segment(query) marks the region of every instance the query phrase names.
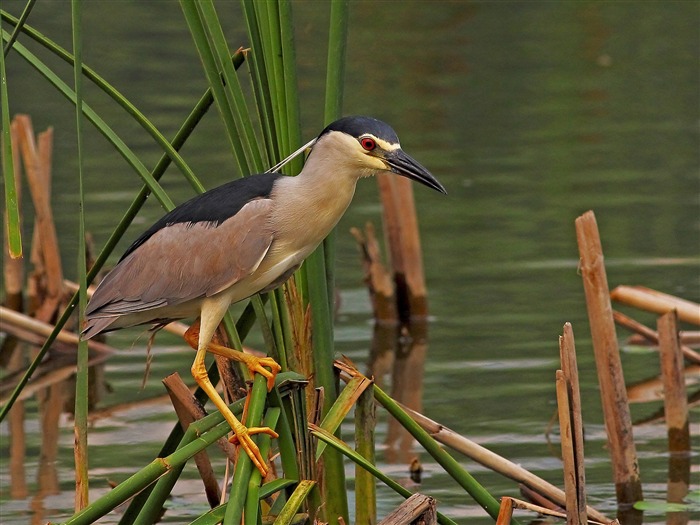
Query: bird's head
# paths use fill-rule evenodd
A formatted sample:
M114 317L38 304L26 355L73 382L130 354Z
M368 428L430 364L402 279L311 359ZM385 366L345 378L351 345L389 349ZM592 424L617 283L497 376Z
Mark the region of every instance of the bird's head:
M323 157L323 160L339 165L349 166L360 176L373 175L378 172L390 172L412 179L440 192L446 193L445 188L428 170L401 149L397 134L388 124L373 118L361 116L348 116L340 119L330 124L321 132L312 149L312 156L317 155Z

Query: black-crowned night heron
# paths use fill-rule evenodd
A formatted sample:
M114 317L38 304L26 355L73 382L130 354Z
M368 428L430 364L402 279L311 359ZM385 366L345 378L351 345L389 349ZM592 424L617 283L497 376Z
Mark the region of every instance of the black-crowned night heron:
M102 332L143 324L163 325L175 320L199 317L200 322L187 331L184 338L197 351L191 373L229 423L238 441L264 476L268 468L250 435L260 433L276 434L270 428L246 428L230 411L209 380L204 363L206 350L245 363L251 371L267 376L270 389L280 366L270 358L258 358L210 342L229 305L258 293L271 290L282 284L323 240L337 223L351 202L358 179L385 172L403 175L445 194L445 189L426 169L401 150L397 135L389 125L376 119L356 116L343 118L327 126L313 143L312 149L299 176L290 177L277 173L261 174L235 180L199 195L172 210L150 228L130 246L117 265L98 286L87 307L83 338L88 339Z

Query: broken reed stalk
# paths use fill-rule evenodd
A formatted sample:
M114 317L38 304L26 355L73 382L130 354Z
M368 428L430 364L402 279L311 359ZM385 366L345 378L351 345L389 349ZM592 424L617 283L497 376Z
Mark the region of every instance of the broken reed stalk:
M610 450L613 475L618 503L631 504L642 499L642 488L638 468L636 449L633 437L631 417L619 352L601 243L594 212L588 211L576 219L575 224L580 257L580 267L583 283L599 382L605 423Z
M396 323L398 319L394 287L391 276L381 259L381 252L373 225L369 221L365 226L364 234L359 228L351 228L350 232L353 236L361 253L362 263L365 275L364 279L368 289L372 306L374 319L380 323Z
M544 496L563 508L566 502L564 491L507 459L491 451L445 426L403 405L400 405L403 410L438 442L464 455L495 472L521 483L539 494ZM588 516L602 523L608 523L612 521L603 514L588 505L587 510Z
M496 525L510 525L513 511L513 502L512 498L508 497L502 497L500 503L500 507L499 514L496 521Z
M668 446L670 452L690 452L690 439L687 398L683 366L683 359L679 344L676 312L672 311L659 317L657 324L658 328L661 369L663 382L665 416L668 433Z
M567 518L567 525L581 525L582 522L578 513L577 492L578 488L575 461L574 444L571 414L572 415L567 382L566 378L561 370L556 370L556 393L560 431L562 457L565 493L566 502L565 506Z
M30 117L26 115L17 115L14 119L18 127L18 147L22 156L24 169L33 203L36 218L31 253L31 260L35 268L31 276L30 295L35 295L34 304L30 307L35 317L44 321L51 321L55 316L63 293L61 260L57 235L50 202L51 184L52 132L51 128L39 134L37 145Z
M538 513L539 514L547 516L553 516L561 518L566 518L565 514L561 512L514 498L504 497L502 501L510 500L509 504L514 509L526 510ZM619 520L615 520L602 522L595 520L589 520L588 523L595 524L619 525Z
M414 524L429 525L437 525L437 520L436 499L416 492L385 517L378 525L410 525ZM357 523L375 523L373 522L363 522L357 521Z
M682 321L700 326L700 304L696 303L641 286L629 286L619 285L610 294L611 298L616 301L644 310L662 315L675 309L678 313L678 318Z
M659 343L659 337L657 332L651 329L628 316L617 311L613 311L613 317L616 323L640 335L653 344L658 345ZM700 354L686 345L680 343L680 348L684 357L690 361L696 363L700 363Z
M205 410L182 380L178 372L168 376L162 381L169 395L182 429L186 431L190 424L206 415ZM221 494L206 448L195 455L194 459L201 478L203 482L205 494L208 502L212 508L218 505L221 500Z
M409 324L410 318L424 318L428 316L427 294L424 276L420 239L412 186L410 180L393 177L377 177L382 202L385 233L389 249L394 277L396 298L399 318L403 324Z
M561 430L562 448L562 454L564 462L564 474L567 516L567 523L574 525L587 523L585 483L584 450L584 443L579 382L573 330L571 324L567 322L563 328L563 334L559 337L560 358L562 370L556 372L557 398L559 405L559 418Z

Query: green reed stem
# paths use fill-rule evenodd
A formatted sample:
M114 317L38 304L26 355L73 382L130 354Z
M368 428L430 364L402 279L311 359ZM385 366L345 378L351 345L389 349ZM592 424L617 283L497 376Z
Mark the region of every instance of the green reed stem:
M0 57L0 105L2 112L2 133L0 137L1 147L2 167L4 176L5 192L5 218L7 222L6 232L10 257L17 258L22 257L22 249L20 215L14 171L14 162L12 148L10 113L4 52Z
M98 114L82 101L82 112L85 116L113 146L149 187L151 191L165 209L172 209L173 203L139 158ZM76 104L75 92L49 68L19 42L15 42L13 49L51 83L58 89L61 94L74 104ZM3 30L3 39L7 40L10 36Z
M369 472L379 480L404 498L408 498L413 495L409 490L379 470L362 456L347 446L344 442L333 435L318 427L312 427L311 433L334 449L341 453L360 466ZM438 522L442 525L457 525L454 521L438 512L437 514Z
M474 499L492 518L497 519L500 508L498 501L480 484L446 451L441 447L439 443L415 422L399 405L378 386L374 385L374 397L425 449L445 470L455 481L471 495ZM516 523L515 519L512 523Z
M6 57L11 49L19 34L22 30L37 0L28 0L28 1L20 16L16 21L15 27L10 38L5 46L3 50L3 57Z
M78 234L77 271L79 287L78 326L82 326L87 300L85 245L84 188L84 163L82 121L82 77L81 73L82 55L82 0L72 0L71 5L72 33L72 41L75 59L74 68L74 80L78 179ZM87 341L79 341L77 351L75 409L74 417L75 441L74 455L75 459L75 479L76 483L75 506L78 511L88 505L89 495L88 464L88 431L87 427L89 396L88 373L89 375Z
M148 465L118 485L112 490L66 521L64 525L87 525L94 522L150 485L166 473L183 464L199 452L203 450L230 432L230 427L221 413L217 411L191 424L192 431L200 434L194 440L165 457L156 458ZM234 414L240 415L246 400L239 400L229 406Z
M203 192L204 188L176 149L142 112L112 85L90 67L82 63L82 74L111 98L131 116L148 133L170 158L173 163L177 166L196 191ZM19 29L36 42L72 66L74 65L74 57L66 50L32 27L21 25L19 20L3 11L2 16L11 23L16 24L14 33Z
M248 487L248 483L255 468L249 456L244 453L240 453L237 461L224 521L224 525L234 524L239 525L245 504ZM267 395L267 379L259 374L255 374L252 390L249 395L248 415L245 425L250 426L256 426L261 421ZM254 438L258 443L261 438Z

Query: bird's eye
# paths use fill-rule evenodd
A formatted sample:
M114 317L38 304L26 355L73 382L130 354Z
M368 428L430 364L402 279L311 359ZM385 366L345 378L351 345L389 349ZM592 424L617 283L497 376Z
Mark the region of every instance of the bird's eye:
M375 149L376 147L376 143L373 139L368 137L365 137L360 139L360 143L363 148L367 151L371 151Z

